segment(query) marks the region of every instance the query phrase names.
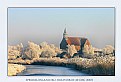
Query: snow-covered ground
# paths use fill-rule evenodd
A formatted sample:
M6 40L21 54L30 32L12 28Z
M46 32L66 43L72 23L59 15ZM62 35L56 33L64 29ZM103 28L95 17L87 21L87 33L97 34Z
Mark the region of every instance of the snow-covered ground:
M14 64L8 64L8 76L13 76L21 72L26 69L26 67L22 65Z

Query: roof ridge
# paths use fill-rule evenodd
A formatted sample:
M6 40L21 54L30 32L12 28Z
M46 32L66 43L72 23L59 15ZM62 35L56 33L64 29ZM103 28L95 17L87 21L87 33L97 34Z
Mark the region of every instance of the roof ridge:
M85 37L79 37L71 36L67 36L70 38L83 38L88 39Z

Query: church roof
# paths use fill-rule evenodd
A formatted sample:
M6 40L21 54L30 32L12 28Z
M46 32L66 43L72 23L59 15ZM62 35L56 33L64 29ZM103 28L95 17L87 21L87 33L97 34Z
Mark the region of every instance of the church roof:
M80 38L78 37L68 37L66 41L68 44L73 45L80 45Z
M67 44L71 45L75 45L80 46L82 42L82 40L84 44L86 40L86 38L76 37L67 37L67 41L66 39ZM81 41L81 42L80 43L80 41Z

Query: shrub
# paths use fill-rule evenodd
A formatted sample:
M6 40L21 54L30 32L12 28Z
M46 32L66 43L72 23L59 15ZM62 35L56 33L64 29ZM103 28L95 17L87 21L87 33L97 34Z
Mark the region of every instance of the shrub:
M103 53L104 54L108 55L109 54L113 54L114 52L114 47L111 46L111 45L107 45L102 49Z

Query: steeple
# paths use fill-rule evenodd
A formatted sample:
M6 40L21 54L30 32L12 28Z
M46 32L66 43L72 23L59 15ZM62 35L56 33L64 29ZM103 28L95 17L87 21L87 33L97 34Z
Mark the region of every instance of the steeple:
M66 31L66 27L64 30L63 37L64 38L67 40L68 35Z
M64 33L66 33L66 27L64 30Z

